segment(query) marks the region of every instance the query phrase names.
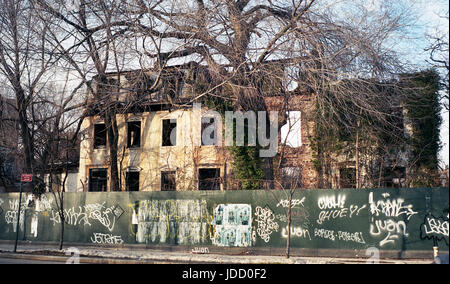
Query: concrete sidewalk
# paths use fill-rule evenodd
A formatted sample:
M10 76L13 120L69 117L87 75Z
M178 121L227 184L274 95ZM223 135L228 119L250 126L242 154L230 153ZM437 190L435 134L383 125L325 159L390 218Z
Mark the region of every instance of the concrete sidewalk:
M139 263L152 263L201 264L357 264L374 263L363 258L342 258L320 257L303 257L295 256L288 259L283 256L253 255L231 255L207 253L203 254L197 253L176 252L149 248L124 247L120 248L91 246L85 245L76 246L68 245L62 250L58 250L58 244L33 244L20 242L17 249L17 253L13 253L14 243L0 243L0 256L3 257L27 259L34 259L38 258L51 260L65 262L73 255L80 255L80 263L128 263L132 264ZM433 263L433 259L380 259L379 264L429 264Z

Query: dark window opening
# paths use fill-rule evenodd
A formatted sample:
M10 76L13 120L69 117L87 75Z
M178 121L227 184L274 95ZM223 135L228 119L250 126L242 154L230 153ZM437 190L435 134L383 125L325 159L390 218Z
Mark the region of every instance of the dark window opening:
M399 188L404 186L406 175L406 168L404 167L397 167L393 169L391 168L385 168L384 171L383 178L384 182L383 186L389 188Z
M89 169L89 192L103 192L107 191L107 169L105 168L92 168L94 169Z
M178 98L180 93L181 93L183 83L182 82L181 78L175 74L171 74L166 78L164 80L164 86L163 91L166 95L171 97L173 99Z
M94 127L94 147L95 149L99 148L104 147L106 146L106 142L107 138L106 128L105 124L95 124Z
M199 169L199 190L220 190L221 179L220 176L220 169L218 168L213 168L209 169Z
M202 117L201 134L201 138L202 144L200 145L204 146L217 145L217 139L216 135L217 135L215 119L212 117Z
M162 146L176 146L176 129L177 123L176 119L164 119L162 122Z
M126 172L126 190L129 191L139 191L139 172Z
M340 188L356 188L356 169L354 168L344 168L340 169Z
M140 147L141 133L141 122L139 121L131 121L133 122L128 122L127 145L128 148L135 148Z
M301 168L299 167L285 167L281 169L282 179L282 185L283 189L297 189L302 187L302 181Z
M161 174L161 191L176 191L176 171L162 171Z

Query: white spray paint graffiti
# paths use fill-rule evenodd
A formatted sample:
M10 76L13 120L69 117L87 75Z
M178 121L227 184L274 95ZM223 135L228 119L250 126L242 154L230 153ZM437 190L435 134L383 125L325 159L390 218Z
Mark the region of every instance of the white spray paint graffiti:
M373 191L369 195L370 212L372 216L369 233L374 237L383 238L379 243L380 247L382 247L388 244L395 244L397 240L409 236L407 229L407 225L406 221L410 221L411 217L419 213L413 210L413 204L406 205L404 199L400 198L394 199L389 199L390 195L385 193L381 194L384 199L375 201L373 195Z
M306 198L306 197L301 198L303 199L292 199L291 202L291 208L293 208L299 205L302 205L300 206L304 207L304 202ZM280 200L280 202L276 205L277 207L282 206L284 208L288 208L289 204L289 200L285 199L284 200Z
M73 207L68 209L64 209L64 213L65 223L69 225L76 226L92 226L91 221L97 221L111 232L114 228L116 221L124 211L118 205L109 207L105 207L105 201L101 204L97 203L89 204L84 205L86 206L78 206L78 208ZM61 222L60 212L52 210L50 219L54 225L62 223Z
M356 243L365 244L366 243L363 237L363 233L361 232L356 232L338 231L320 228L316 228L314 231L314 236L318 238L326 239L334 242L337 241L352 242Z
M395 217L399 217L406 214L407 221L413 216L419 212L413 211L413 204L408 205L404 205L404 199L400 198L393 200L387 199L388 195L384 195L386 200L378 200L376 203L373 199L373 191L369 195L370 213L375 216Z
M91 242L95 244L110 244L112 245L121 244L125 241L123 241L121 236L117 236L110 234L98 233L94 233L92 237L91 238Z
M300 199L292 199L290 202L290 208L294 209L296 210L291 210L291 217L296 219L302 223L302 226L295 226L291 225L290 230L290 236L294 238L303 238L311 240L311 236L309 231L307 227L308 227L308 214L304 210L304 203L307 197L304 197ZM288 220L288 214L277 214L275 218L287 224ZM289 208L289 199L282 199L276 206L278 207ZM281 237L287 239L289 230L287 225L281 229Z
M434 246L440 241L445 241L448 247L449 241L449 216L445 217L441 217L437 218L431 215L427 215L429 216L425 216L423 224L420 227L420 235L421 239L433 240Z
M31 218L30 234L36 238L37 238L38 234L38 229L39 219L38 214L44 212L51 212L52 208L53 198L50 196L45 195L41 195L37 200L34 196L30 196L27 200L27 202L34 202L35 205L33 214Z
M132 223L137 223L136 241L139 243L164 243L172 241L181 244L195 244L202 243L207 241L210 217L207 211L207 205L205 200L145 200L139 202L137 210L133 214Z
M191 250L191 253L196 254L209 254L210 252L208 247L196 247Z
M352 242L364 244L366 243L363 237L363 236L362 232L352 232L338 231L338 240L348 242Z
M37 213L34 213L31 220L31 234L36 238L38 234L38 217Z
M383 235L387 235L382 241L378 242L381 247L389 243L395 244L395 241L399 239L400 236L408 237L407 229L405 221L395 221L391 219L385 220L376 220L375 224L370 224L370 234L375 237L379 237Z
M214 217L212 225L214 225L215 231L214 236L212 240L214 245L223 246L233 246L246 247L251 245L251 238L252 234L251 223L251 206L247 204L219 204L214 211Z
M36 199L35 204L35 211L40 212L51 211L52 209L52 204L54 200L53 197L45 195L41 195L40 198Z
M16 228L18 213L19 205L19 201L20 200L16 199L14 200L9 200L8 205L9 203L9 208L10 209L5 212L5 219L6 223L12 225L13 232L16 232ZM24 219L27 201L26 203L26 196L23 198L25 201L22 201L21 205L20 216L19 230L24 230L25 222L25 217Z
M306 238L310 240L311 240L311 238L309 230L301 227L299 226L291 226L291 237L298 238ZM287 239L288 237L288 226L282 228L281 237Z
M447 220L445 221L438 218L430 217L426 217L426 224L423 225L425 235L433 235L440 236L449 237L449 221Z
M335 241L336 237L334 230L329 230L321 228L315 228L314 232L314 236L319 238L328 239L332 241Z
M270 241L270 236L274 231L278 231L279 227L278 223L275 222L275 216L273 212L273 211L268 208L263 208L258 206L255 210L255 221L257 224L257 233L266 243Z
M366 208L366 204L361 206L352 204L350 206L346 206L346 196L342 194L337 195L333 195L321 197L318 200L318 207L323 210L319 214L317 221L318 224L322 224L326 221L329 221L333 219L347 218L351 218L354 216L358 216L362 209Z
M333 195L329 196L325 196L318 198L318 207L323 210L326 209L330 209L343 208L345 205L346 196L342 194L337 195L339 196Z

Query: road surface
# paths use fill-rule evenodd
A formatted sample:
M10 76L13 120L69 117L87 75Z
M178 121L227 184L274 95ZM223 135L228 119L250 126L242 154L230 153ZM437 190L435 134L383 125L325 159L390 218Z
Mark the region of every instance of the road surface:
M0 257L0 264L64 264L64 262L57 261L39 260L22 259L8 258L4 258Z

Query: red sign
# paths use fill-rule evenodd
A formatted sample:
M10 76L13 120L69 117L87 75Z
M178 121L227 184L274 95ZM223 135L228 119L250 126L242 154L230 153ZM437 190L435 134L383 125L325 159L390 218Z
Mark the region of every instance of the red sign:
M31 182L32 180L33 175L31 174L22 174L21 177L21 182Z

